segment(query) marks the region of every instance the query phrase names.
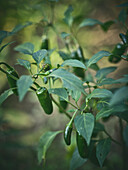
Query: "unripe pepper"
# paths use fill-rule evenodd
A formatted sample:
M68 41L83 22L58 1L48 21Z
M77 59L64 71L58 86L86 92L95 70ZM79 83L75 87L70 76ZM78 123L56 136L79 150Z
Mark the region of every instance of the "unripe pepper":
M50 95L48 91L45 87L41 87L37 89L36 93L40 103L42 107L46 114L51 114L53 112L53 108L52 101Z
M40 49L44 49L49 50L49 41L47 37L45 35L42 40L42 43Z
M70 121L66 126L65 130L64 131L64 139L66 144L69 145L71 144L71 139L72 127L72 123Z
M76 139L78 151L81 157L83 158L87 158L88 154L88 147L86 142L82 135L80 135L77 131L76 133Z

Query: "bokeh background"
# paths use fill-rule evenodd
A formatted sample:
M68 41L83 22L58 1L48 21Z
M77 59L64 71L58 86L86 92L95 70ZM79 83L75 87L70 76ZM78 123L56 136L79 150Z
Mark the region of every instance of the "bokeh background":
M70 159L75 147L75 137L72 138L72 147L67 147L63 140L63 135L57 136L47 153L47 158L45 164L45 168L43 165L39 165L37 159L37 146L40 136L45 132L49 130L52 131L60 130L64 129L65 125L68 121L66 117L58 112L58 108L54 105L54 113L50 116L45 115L38 102L36 95L30 91L25 97L23 101L19 102L17 97L13 95L8 98L0 107L0 169L3 170L51 170L67 170L69 167ZM49 1L37 0L2 0L0 3L0 30L10 31L18 24L23 24L27 21L33 22L33 24L27 27L16 34L4 40L3 44L7 42L16 41L4 49L0 55L0 61L4 61L13 66L18 71L19 75L28 74L28 72L22 67L15 64L18 58L31 60L30 56L24 55L15 51L14 47L22 43L27 42L33 43L35 47L35 51L40 49L43 33L44 35L44 27L40 22L45 14L49 19L51 16L51 10ZM120 0L94 0L96 1L88 0L61 0L56 3L54 11L54 23L59 33L64 32L71 32L63 20L65 11L71 3L74 9L73 14L75 20L73 30L75 32L78 24L85 18L94 18L104 22L108 20L113 20L117 18L121 9L116 6L126 1ZM88 28L84 28L79 31L77 35L77 38L84 51L85 57L89 58L94 54L100 50L107 50L111 51L115 44L120 41L118 34L121 30L122 31L119 25L113 25L107 33L102 31L99 26ZM52 29L48 29L48 37L50 40L50 49L54 48L64 50L64 46L57 34ZM0 94L9 87L8 83L4 74L0 72ZM119 68L113 76L113 77L118 78L126 71L127 64L122 61L118 64ZM111 156L111 158L114 163L109 166L113 168L118 169L122 164L120 156L116 154ZM61 64L62 60L57 53L53 53L51 60L54 68L58 63ZM79 170L100 169L89 163L79 169ZM107 59L102 61L98 64L101 67L114 65L109 63Z

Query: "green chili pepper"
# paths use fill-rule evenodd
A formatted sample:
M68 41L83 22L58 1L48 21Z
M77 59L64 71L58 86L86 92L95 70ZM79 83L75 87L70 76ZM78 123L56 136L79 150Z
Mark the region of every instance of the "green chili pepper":
M80 135L77 131L76 134L76 138L78 151L81 157L83 158L87 158L88 154L88 149L87 144L85 140L82 135Z
M53 112L53 108L52 101L50 95L48 91L45 87L41 87L37 89L36 93L40 103L42 107L46 114L51 114Z
M69 145L71 144L71 139L72 127L72 123L70 121L66 126L65 130L64 131L64 139L66 144Z
M45 35L42 40L41 48L39 49L44 49L49 50L49 41L47 37Z
M6 74L8 81L9 85L12 89L13 93L18 96L17 85L17 79L19 79L19 77L17 73L14 68L8 65L7 63L1 62L0 65L2 64L6 66L8 69L9 70L5 71L1 68L1 72L2 71Z
M113 63L118 63L121 59L121 55L123 55L126 49L126 46L122 44L118 43L115 47L113 51L112 50L112 55L109 56L109 61Z
M77 53L80 59L84 64L85 60L82 48L79 46L77 50Z

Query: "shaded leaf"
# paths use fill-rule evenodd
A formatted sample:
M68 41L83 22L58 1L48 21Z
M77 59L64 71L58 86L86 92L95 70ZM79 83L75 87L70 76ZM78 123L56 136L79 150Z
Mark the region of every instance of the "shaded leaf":
M103 31L107 32L111 25L115 23L115 21L109 20L111 21L107 21L100 25L103 30Z
M128 148L128 124L124 129L123 133L123 137L126 145Z
M66 37L70 36L70 34L65 32L63 32L62 31L61 36L64 40Z
M98 112L96 116L96 120L98 120L98 119L110 116L114 111L114 109L112 108L103 108L103 109L99 111L101 112Z
M74 67L78 67L81 68L86 69L85 65L81 62L78 60L72 59L68 59L70 60L65 60L62 64L61 66L65 66L66 65Z
M84 114L76 116L76 118L74 120L75 126L77 130L78 133L84 137L88 145L89 145L91 138L94 127L94 117L91 113L87 113L85 114Z
M9 37L10 32L6 31L0 31L0 45L2 43L3 39L7 37L8 35Z
M65 18L63 19L66 24L70 27L71 26L73 22L73 18L71 14L73 12L73 8L72 5L69 5L67 9L64 14Z
M21 59L19 59L17 60L19 65L23 66L27 69L30 70L31 68L31 63L29 61Z
M70 162L70 170L74 170L78 168L79 167L80 167L88 160L86 159L81 158L81 156L79 154L77 149L76 149L73 154Z
M13 92L11 89L7 89L9 90L3 91L5 92L1 94L0 97L0 106L11 94L12 96Z
M87 63L87 67L89 67L93 64L96 63L101 59L106 56L109 56L111 54L107 51L101 51L97 53L91 57Z
M40 50L34 53L33 54L32 56L34 60L35 60L37 64L41 64L39 63L44 59L47 54L47 50L43 49L41 50Z
M112 106L121 102L124 102L124 100L128 99L128 87L123 87L119 89L115 92L110 101L110 106Z
M31 77L32 76L24 75L20 77L21 78L17 80L17 84L19 97L19 101L22 101L25 95L30 87L33 83L33 81Z
M118 19L118 20L124 24L125 24L127 17L127 13L125 9L123 8L119 14Z
M88 99L95 98L108 98L112 97L112 92L106 89L94 89L91 94L90 93L87 97Z
M119 79L115 80L115 82L120 83L128 83L128 75L123 75L125 76Z
M32 55L34 51L34 45L32 43L28 42L17 46L13 49L16 49L14 50L20 52L24 54L27 54Z
M109 85L119 83L114 80L115 79L109 78L103 78L103 79L97 82L97 86Z
M101 132L99 131L104 131L105 130L104 125L98 122L96 122L94 128L93 132L96 133Z
M98 80L104 78L109 74L113 72L118 68L116 67L106 67L104 68L103 68L97 71L97 72L95 76Z
M52 88L48 90L50 94L51 93L52 93L57 95L63 99L66 100L68 100L68 94L66 90L67 89L61 88Z
M75 91L77 90L85 94L84 88L83 86L83 82L77 77L71 73L63 69L58 69L56 70L49 75L48 76L48 77L52 77L59 78L61 79L63 83L63 87L64 87L71 90Z
M16 41L11 41L13 42L10 42L4 45L0 48L0 52L6 47L11 44L15 42Z
M43 158L44 161L46 154L46 153L52 142L56 136L58 134L62 132L60 131L52 132L48 131L50 132L47 132L41 136L39 141L38 148L38 161L40 164Z
M32 22L26 22L24 25L20 24L16 25L14 29L13 27L13 31L12 29L11 34L17 33L17 32L30 25L32 25Z
M101 25L103 23L96 19L87 18L89 19L84 19L79 26L79 28L81 28L87 26L93 26L98 24Z
M124 2L126 3L123 3L119 5L116 6L118 7L128 7L128 2Z
M106 159L107 156L110 150L111 142L112 141L108 138L106 139L104 139L100 141L99 142L96 147L96 156L98 160L101 167L102 167L103 164L105 159Z
M67 54L61 51L58 52L60 56L64 61L70 59L70 56Z

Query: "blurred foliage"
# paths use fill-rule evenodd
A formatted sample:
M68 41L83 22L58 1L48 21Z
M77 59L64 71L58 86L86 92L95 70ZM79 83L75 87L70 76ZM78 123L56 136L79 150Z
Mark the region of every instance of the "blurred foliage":
M37 101L37 99L34 94L29 93L25 98L23 102L19 103L17 97L12 96L4 102L0 108L0 154L0 168L4 170L9 170L22 169L26 170L28 169L35 170L39 169L48 170L60 170L64 170L68 169L69 164L69 160L73 152L74 148L66 147L61 136L57 137L53 144L48 152L47 156L48 164L46 161L46 166L44 169L43 165L38 165L37 161L36 146L40 136L44 131L52 129L53 130L57 130L63 128L65 123L68 120L64 117L60 116L55 116L58 111L55 106L54 113L51 119L44 115ZM40 21L46 16L51 17L50 1L48 5L47 0L6 0L4 1L0 1L0 30L11 31L15 25L29 21L33 22L32 25L24 29L17 34L12 37L7 38L10 41L17 41L14 43L7 47L0 55L1 60L8 61L8 63L13 64L16 59L20 58L21 54L18 54L12 49L17 45L23 42L30 41L35 45L35 49L39 49L41 45L43 33L46 31ZM114 7L122 2L122 0L117 1L115 0L111 1L95 0L97 1L88 0L84 1L82 0L76 1L78 0L60 0L55 7L55 18L54 22L57 27L57 29L65 32L69 32L67 27L64 23L62 19L64 18L64 12L69 4L72 4L73 8L74 8L73 15L75 17L75 21L73 29L74 33L76 30L76 25L80 23L85 17L100 19L98 20L104 21L115 18L119 12L119 8ZM78 32L78 39L80 43L83 47L87 57L88 58L98 50L102 47L108 48L108 44L111 50L114 44L119 41L114 36L118 31L118 27L112 27L109 33L106 34L94 27L91 31L88 29L81 29L81 32ZM63 48L63 44L53 31L54 30L49 30L50 42L50 48ZM114 166L110 161L110 169L120 168L122 163L119 156L115 154L110 158L115 160ZM1 92L9 87L4 75L0 73L1 78L0 91ZM27 71L20 66L16 65L15 68L22 74ZM100 169L95 167L89 162L86 166L86 170L95 168L96 170ZM55 66L57 60L61 61L61 59L56 55L52 62ZM68 155L66 155L66 150L68 150ZM22 59L24 59L24 55L22 55ZM101 169L106 170L106 167ZM83 166L80 170L84 169ZM56 124L56 127L53 125ZM6 39L4 42L6 43Z

